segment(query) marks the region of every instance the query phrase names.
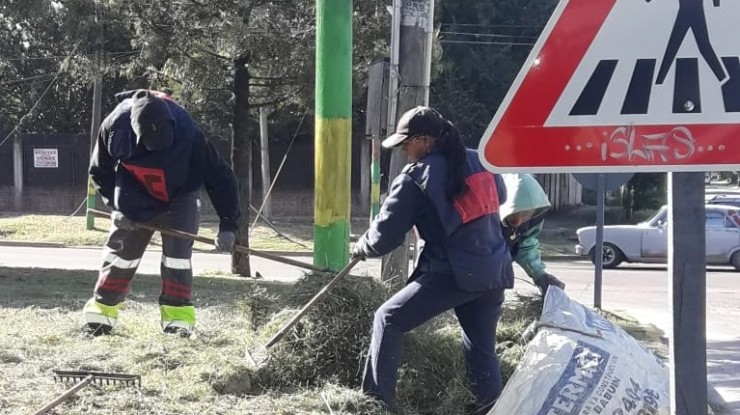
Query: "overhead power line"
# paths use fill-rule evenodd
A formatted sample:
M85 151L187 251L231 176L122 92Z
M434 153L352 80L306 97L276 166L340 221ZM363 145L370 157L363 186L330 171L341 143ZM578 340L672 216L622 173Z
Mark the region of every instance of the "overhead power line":
M481 37L498 38L504 38L527 39L537 39L537 36L525 35L513 35L495 34L487 33L465 32L459 32L441 31L440 34L452 35L469 36Z
M475 41L453 40L449 40L443 39L439 41L442 43L464 44L477 45L490 45L513 46L533 46L535 42L522 42L490 41Z
M464 23L449 22L445 23L440 23L440 25L445 26L459 26L476 27L499 28L535 28L540 29L544 26L535 25L503 24L486 24Z
M69 59L73 56L77 49L80 43L78 43L63 62L61 63L57 72L54 77L49 83L46 88L28 112L22 117L21 117L16 125L4 139L0 143L0 147L12 137L15 132L19 129L25 119L33 113L33 112L53 86L63 71Z
M69 55L61 55L57 56L40 56L30 57L8 58L1 58L0 60L5 61L14 61L37 60L52 60L67 59ZM141 49L136 50L116 52L106 52L105 54L112 57L121 55L134 54L141 53ZM95 56L97 53L89 53L87 54L81 54L76 56L83 56L88 57Z
M31 76L24 78L16 79L1 83L0 82L0 86L8 86L21 83L25 83L29 81L39 82L40 81L46 81L53 77L53 74L40 74L38 75Z

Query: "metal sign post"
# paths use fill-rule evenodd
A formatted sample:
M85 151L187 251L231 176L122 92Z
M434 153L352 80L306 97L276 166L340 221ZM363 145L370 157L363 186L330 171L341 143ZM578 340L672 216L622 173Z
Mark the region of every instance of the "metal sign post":
M594 287L594 308L602 309L602 286L603 264L603 244L605 205L605 194L607 190L614 190L625 184L633 177L632 173L577 173L572 176L584 187L596 191L597 210L596 215L596 238L594 250L595 280ZM598 255L601 251L602 255Z
M690 173L669 173L668 247L669 295L671 311L673 318L673 331L670 343L671 384L672 414L707 415L706 327L706 246L704 196L704 174L700 172Z
M595 269L594 304L595 308L601 309L602 282L603 260L604 209L605 189L605 176L603 173L599 173L597 179L597 186L596 195L597 199L596 244L594 249Z

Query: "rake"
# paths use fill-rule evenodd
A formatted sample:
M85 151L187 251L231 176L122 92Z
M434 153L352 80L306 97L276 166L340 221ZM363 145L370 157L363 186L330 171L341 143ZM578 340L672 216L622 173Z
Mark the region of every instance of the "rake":
M134 386L139 387L141 384L141 376L131 374L98 372L86 371L74 371L54 370L54 380L64 383L71 382L76 382L74 385L42 408L31 415L41 415L46 413L89 384L94 383L101 385L122 384L126 386Z
M315 266L311 264L262 251L257 250L236 244L233 251L259 257L273 261L317 272L328 272L328 269ZM145 229L167 235L199 242L211 245L215 245L214 239L174 229L165 228L163 227L140 223L134 223L137 228ZM96 209L88 209L88 213L96 217L101 218L110 219L110 214Z

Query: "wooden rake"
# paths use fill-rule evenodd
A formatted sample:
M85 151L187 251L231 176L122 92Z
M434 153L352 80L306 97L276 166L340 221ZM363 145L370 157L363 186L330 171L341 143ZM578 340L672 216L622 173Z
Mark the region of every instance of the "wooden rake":
M74 371L54 370L54 380L64 383L76 382L73 386L64 392L55 399L31 415L41 415L46 413L63 402L71 396L91 383L102 385L123 384L121 385L138 387L142 384L140 375L85 371Z
M247 255L251 255L278 262L317 272L328 272L329 269L317 267L311 264L295 260L270 253L256 250L235 244L234 251L242 253ZM194 234L178 230L165 228L157 226L139 223L135 223L136 227L153 231L163 234L176 237L200 242L211 245L215 245L214 239L209 238ZM88 209L88 212L94 217L110 219L109 213L94 209Z

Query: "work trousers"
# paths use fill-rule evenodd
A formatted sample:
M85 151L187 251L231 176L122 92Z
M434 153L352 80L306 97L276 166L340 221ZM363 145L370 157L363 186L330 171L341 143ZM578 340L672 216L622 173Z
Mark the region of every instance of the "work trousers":
M103 263L95 289L95 300L107 306L114 306L124 301L137 268L154 232L144 229L126 230L118 228L112 224L103 257ZM191 306L192 276L191 262L193 241L168 235L161 235L162 243L162 260L160 268L162 287L159 302L160 306L182 307ZM199 226L199 200L196 192L178 197L172 201L168 210L146 224L149 224L197 234Z
M495 353L495 337L497 324L501 315L504 298L504 290L498 289L479 292L471 292L460 290L450 273L417 272L417 277L383 304L375 313L371 342L362 383L363 392L382 400L389 409L394 405L398 370L400 366L404 334L434 317L453 308L462 330L462 339L468 377L476 400L476 407L485 407L494 402L501 392L502 384L499 361Z

